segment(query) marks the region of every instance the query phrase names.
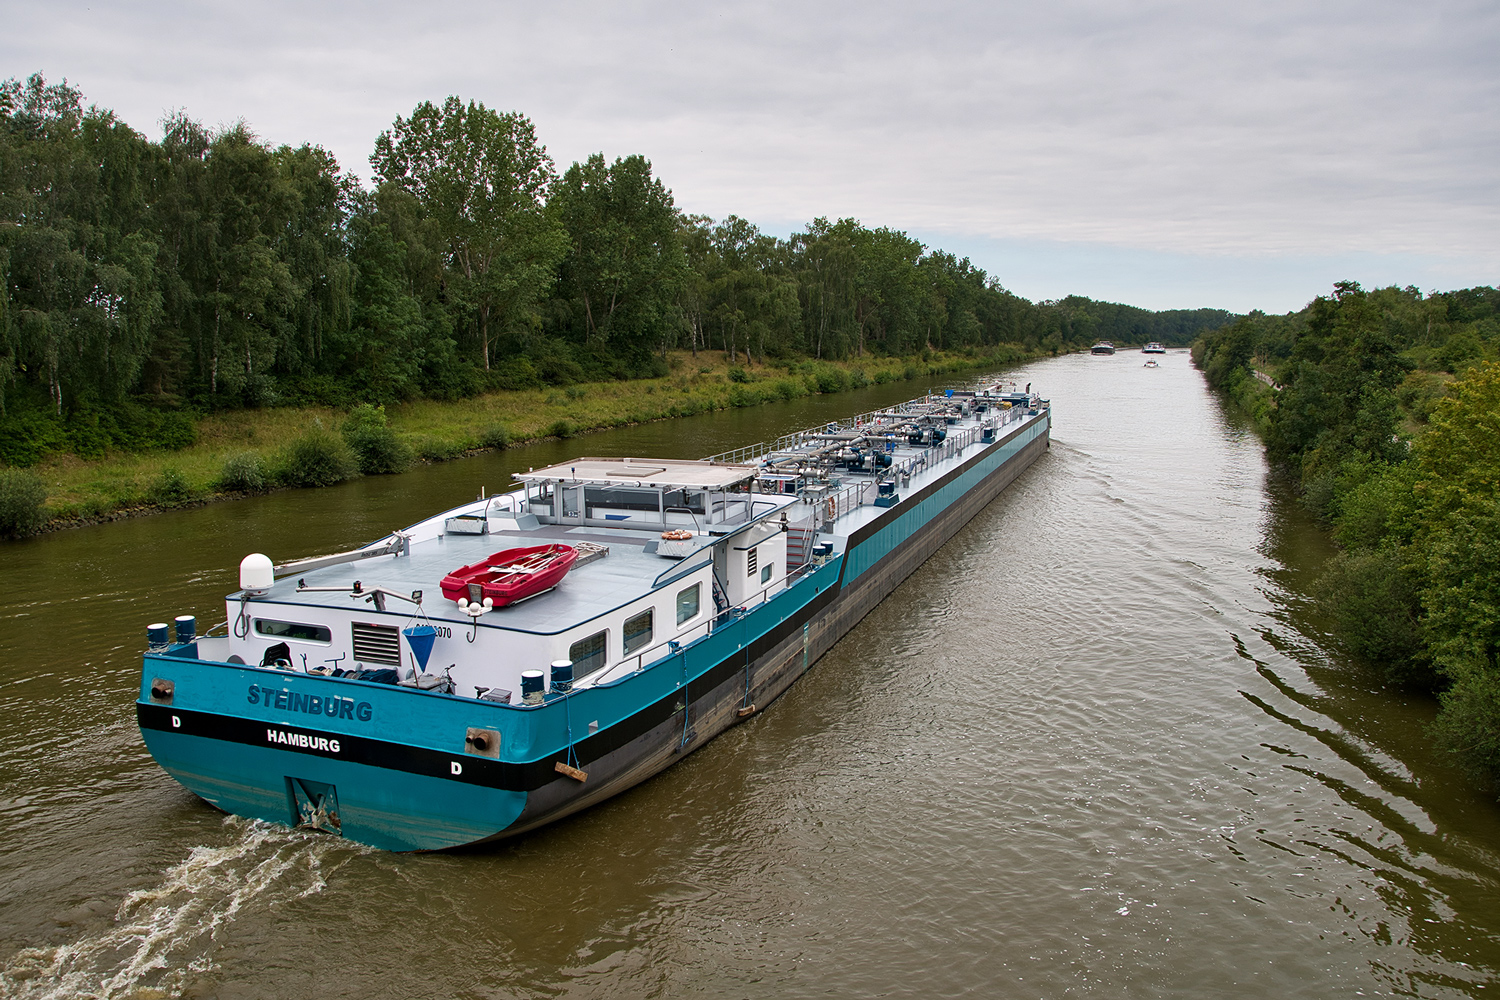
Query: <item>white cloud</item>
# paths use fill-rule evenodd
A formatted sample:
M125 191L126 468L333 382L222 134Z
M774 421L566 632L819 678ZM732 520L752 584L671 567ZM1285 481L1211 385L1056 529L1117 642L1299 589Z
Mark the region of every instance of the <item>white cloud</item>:
M1493 54L1500 39L1500 8L1483 4L1307 3L802 4L674 5L656 3L456 4L175 4L90 7L4 0L0 74L65 76L148 134L166 109L181 106L210 125L243 117L270 142L319 142L362 175L375 134L419 101L455 93L529 114L561 164L594 152L647 154L685 209L762 221L845 215L982 247L1036 243L1067 274L1065 249L1153 253L1205 268L1224 291L1225 260L1242 260L1281 283L1283 300L1311 295L1278 260L1404 260L1472 281L1500 278L1500 72ZM1174 287L1158 267L1138 270L1159 292Z

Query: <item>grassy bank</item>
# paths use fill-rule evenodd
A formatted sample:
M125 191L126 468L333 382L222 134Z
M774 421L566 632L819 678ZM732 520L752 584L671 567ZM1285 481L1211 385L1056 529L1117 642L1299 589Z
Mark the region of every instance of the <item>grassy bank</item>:
M578 384L547 389L504 391L454 402L416 401L388 409L385 420L407 461L442 461L485 449L719 410L982 368L1024 360L1029 356L1019 347L916 358L871 358L842 362L804 362L745 367L728 365L720 354L677 352L670 357L671 374L663 378ZM291 443L312 435L335 441L348 415L329 408L307 407L236 411L207 416L197 423L197 443L180 451L110 454L96 461L63 454L48 459L35 469L47 489L43 530L243 495L244 477L232 474L232 469L259 469L258 488L268 489L300 480Z

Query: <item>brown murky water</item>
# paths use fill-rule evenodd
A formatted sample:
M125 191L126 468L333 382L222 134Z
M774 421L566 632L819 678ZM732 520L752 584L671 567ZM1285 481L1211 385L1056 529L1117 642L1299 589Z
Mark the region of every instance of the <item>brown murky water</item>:
M190 610L217 622L239 558L254 549L282 558L347 547L506 482L509 471L583 454L702 455L914 394L911 384L613 432L314 491L284 494L53 535L0 550L0 995L20 997L303 997L1292 996L1487 996L1500 966L1500 806L1429 751L1421 735L1432 705L1376 691L1320 650L1300 595L1327 546L1269 479L1258 440L1209 396L1181 351L1150 371L1136 354L1052 359L1019 371L1054 400L1053 449L768 711L639 789L542 832L483 851L407 857L224 817L175 785L143 752L131 711L144 624Z

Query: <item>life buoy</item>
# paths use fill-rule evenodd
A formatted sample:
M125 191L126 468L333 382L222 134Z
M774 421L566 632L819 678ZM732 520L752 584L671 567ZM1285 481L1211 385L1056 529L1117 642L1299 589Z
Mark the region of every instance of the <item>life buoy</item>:
M825 508L827 518L830 520L835 519L837 507L834 498L829 498L826 502Z
M661 533L662 540L678 541L691 540L694 536L690 530L684 529L672 529Z

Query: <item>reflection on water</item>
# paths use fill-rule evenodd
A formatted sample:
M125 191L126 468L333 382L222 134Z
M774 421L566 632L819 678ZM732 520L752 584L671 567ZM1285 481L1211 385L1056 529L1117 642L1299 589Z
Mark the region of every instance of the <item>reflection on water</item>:
M1055 358L1020 373L1053 396L1057 421L1052 451L875 611L778 704L635 791L544 831L482 851L405 857L225 818L177 788L143 753L130 710L142 624L191 609L212 622L245 551L291 556L351 546L505 481L511 471L587 453L699 456L910 394L900 388L658 424L348 484L55 535L5 549L0 608L1 839L0 992L16 996L481 997L924 995L1483 995L1500 961L1496 804L1429 749L1421 733L1432 704L1380 691L1324 654L1301 594L1328 547L1267 472L1257 439L1210 397L1180 351L1149 371L1133 356Z

